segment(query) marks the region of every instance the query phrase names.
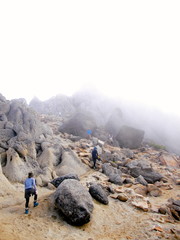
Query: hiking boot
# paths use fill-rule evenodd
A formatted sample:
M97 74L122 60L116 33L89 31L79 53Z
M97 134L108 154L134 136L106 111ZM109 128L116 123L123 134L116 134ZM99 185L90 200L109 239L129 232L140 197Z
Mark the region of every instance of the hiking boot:
M28 214L29 213L29 209L26 208L25 210L25 214Z
M40 204L38 202L34 202L34 207L36 207Z

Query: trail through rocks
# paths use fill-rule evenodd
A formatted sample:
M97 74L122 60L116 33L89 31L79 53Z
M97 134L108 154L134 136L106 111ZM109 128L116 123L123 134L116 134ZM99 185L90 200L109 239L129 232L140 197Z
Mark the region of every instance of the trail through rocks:
M95 200L93 200L94 208L91 220L89 223L79 227L72 226L65 222L62 217L58 215L53 206L51 199L51 194L53 194L53 190L49 190L44 188L39 188L39 206L35 208L32 207L33 199L31 199L30 206L30 215L25 215L24 213L23 186L19 187L20 191L15 194L13 198L19 200L21 194L23 200L14 205L10 205L0 209L0 240L46 240L44 239L53 240L97 240L101 239L106 240L122 240L126 239L141 240L148 239L152 240L161 239L178 239L177 231L180 230L177 222L169 218L169 216L151 212L144 212L135 208L127 203L109 197L109 205L104 205L99 203ZM178 193L178 185L177 187L168 191L164 191L161 198L150 197L150 202L153 204L159 204L159 202L164 203L168 196L176 197ZM89 177L90 181L94 176L101 177L101 173L91 170L90 170L88 174L84 175L81 181L83 185Z

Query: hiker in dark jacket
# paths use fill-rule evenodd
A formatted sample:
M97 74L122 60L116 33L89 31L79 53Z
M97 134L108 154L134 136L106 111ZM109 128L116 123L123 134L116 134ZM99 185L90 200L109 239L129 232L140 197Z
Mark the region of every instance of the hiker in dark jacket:
M94 147L93 151L92 149L92 159L94 164L93 165L94 170L96 167L96 161L99 157L97 149L97 147Z
M33 177L33 173L31 172L29 173L28 174L28 179L27 177L24 184L25 186L25 197L26 201L25 206L25 214L28 214L29 210L29 200L32 194L32 197L34 194L34 207L38 206L39 205L37 201L37 191L36 182L34 178Z

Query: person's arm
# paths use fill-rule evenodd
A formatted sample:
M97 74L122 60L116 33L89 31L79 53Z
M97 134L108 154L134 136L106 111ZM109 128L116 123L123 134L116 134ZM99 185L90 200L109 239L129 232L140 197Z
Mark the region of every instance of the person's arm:
M96 152L96 157L98 158L99 155L97 149Z
M35 190L36 192L37 190L36 183L34 178L32 178L33 183L33 187Z

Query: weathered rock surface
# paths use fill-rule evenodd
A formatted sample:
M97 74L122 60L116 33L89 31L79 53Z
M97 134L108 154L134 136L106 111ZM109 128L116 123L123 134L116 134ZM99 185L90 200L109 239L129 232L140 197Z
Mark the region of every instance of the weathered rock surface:
M149 183L156 183L154 182L159 181L164 177L153 169L147 161L139 160L133 160L125 166L127 166L129 168L130 172L131 175L136 178L140 176L140 175L144 177L145 180Z
M52 184L57 188L64 180L69 179L74 179L80 181L80 180L77 174L67 174L65 175L64 175L60 177L53 179L50 183Z
M106 193L100 185L96 184L92 184L89 189L89 193L90 193L92 197L101 203L105 204L106 205L109 203L108 198Z
M118 136L117 134L116 139L118 142L120 147L123 148L123 147L133 149L140 147L143 139L144 137L144 131L127 126L122 126L120 130L119 131Z
M170 199L170 203L168 205L169 210L170 208L170 212L175 219L179 221L180 221L180 200L178 200Z
M105 126L106 131L110 133L112 136L116 137L117 133L119 132L121 127L123 123L123 115L122 111L118 108L116 108L112 113L109 118Z
M87 130L91 129L90 130L92 131L92 135L97 126L95 121L91 115L87 112L77 112L71 119L67 121L61 126L59 130L62 132L65 132L73 135L83 137L81 138L86 138L88 137Z
M82 225L89 222L90 220L91 214L93 210L93 205L91 196L85 187L83 187L79 181L72 179L67 179L69 180L64 180L59 186L56 191L54 195L54 199L55 205L63 214L68 222L74 225Z
M102 165L102 172L109 177L109 181L116 184L122 185L123 181L121 177L122 173L121 173L120 169L118 169L114 167L113 167L108 163L106 163Z
M180 167L180 164L176 156L171 155L167 153L165 154L166 153L161 154L160 159L159 157L161 164L165 165L169 167L177 168Z
M71 173L79 175L79 176L85 173L86 173L89 168L88 166L83 163L82 162L76 153L69 148L65 150L62 153L61 157L61 161L58 166L57 165L55 171L58 176L62 176L66 174L71 174Z

